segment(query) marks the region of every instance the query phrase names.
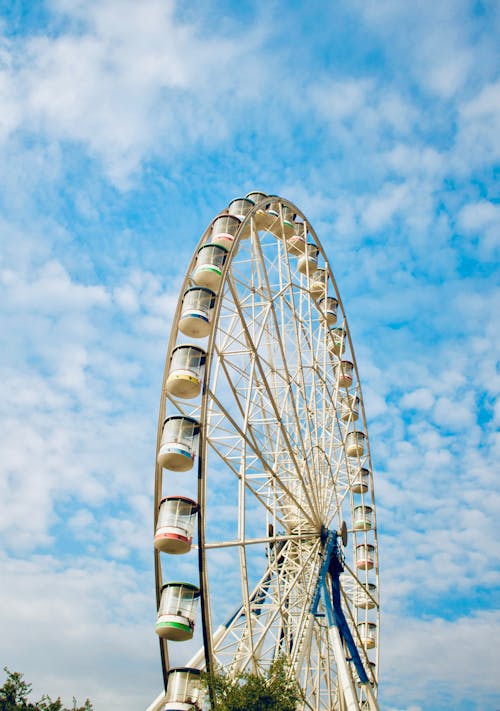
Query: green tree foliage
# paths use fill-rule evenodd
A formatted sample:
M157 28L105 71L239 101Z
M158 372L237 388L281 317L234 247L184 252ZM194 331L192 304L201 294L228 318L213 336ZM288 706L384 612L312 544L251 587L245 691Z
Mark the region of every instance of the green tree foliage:
M33 686L25 681L22 674L9 671L7 667L4 668L7 678L4 684L0 689L0 711L93 711L92 703L87 699L83 706L78 706L76 701L73 697L73 704L70 710L63 706L60 697L53 702L46 694L37 702L30 702L29 697Z
M204 676L204 683L207 690L211 692L214 702L213 711L277 711L295 711L299 697L299 690L296 682L289 672L287 663L284 658L278 658L271 666L266 677L251 673L240 673L232 677L222 673L215 673Z

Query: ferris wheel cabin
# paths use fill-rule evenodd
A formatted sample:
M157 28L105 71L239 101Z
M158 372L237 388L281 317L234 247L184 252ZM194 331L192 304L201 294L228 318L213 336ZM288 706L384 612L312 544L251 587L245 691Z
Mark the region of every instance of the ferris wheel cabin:
M315 270L312 275L310 279L309 286L309 290L311 295L314 300L317 300L321 297L325 297L327 289L327 273L325 268L320 267Z
M162 552L175 555L188 553L191 548L193 533L199 506L195 501L183 496L167 496L162 499L160 504L154 539L154 545L156 549Z
M374 566L375 551L375 547L371 544L362 543L356 546L356 568L363 570L371 570Z
M272 201L267 207L265 225L264 229L272 233L277 238L285 237L286 239L294 234L294 225L293 223L294 215L291 209L284 205L280 205L280 201ZM283 219L283 228L281 223L280 208Z
M350 420L354 422L359 418L359 414L360 400L357 395L349 395L340 397L340 417L342 421L346 422Z
M255 204L253 200L247 196L234 199L229 203L228 210L229 215L236 216L240 221L244 220L246 216L250 213L253 208Z
M180 345L175 348L172 353L166 385L167 391L174 396L186 399L194 398L200 394L204 368L206 360L206 352L202 349L196 346L190 345Z
M156 633L162 638L172 641L187 641L193 637L197 607L200 594L199 588L191 583L179 582L170 582L163 585L161 592L161 598L156 621Z
M193 281L196 285L217 291L221 281L223 268L227 258L228 252L227 248L218 244L206 244L201 246L198 252L195 267L192 276Z
M372 649L376 646L377 630L377 625L372 622L362 622L358 624L358 629L359 633L363 646L367 649Z
M365 442L366 437L364 432L360 431L352 431L348 433L346 439L346 450L347 456L352 457L359 457L364 454Z
M200 703L201 699L201 673L199 669L185 667L180 668L169 669L166 693L166 703L163 707L162 711L196 711L201 707Z
M179 321L179 329L183 334L193 338L202 338L208 336L210 332L216 295L213 290L203 287L197 286L189 288L184 292L181 313Z
M335 377L337 381L339 387L345 388L349 388L352 384L353 378L353 363L347 360L343 360L334 365L334 369Z
M344 328L340 327L336 327L329 330L329 337L327 348L330 354L340 357L342 356L345 350L346 332Z
M334 325L337 320L337 314L338 302L336 298L329 296L319 299L317 305L320 312L325 319L328 326Z
M353 493L358 494L363 494L368 492L369 488L369 477L370 473L368 469L361 467L355 472L351 485L351 489Z
M232 249L236 236L236 234L242 222L238 216L231 214L223 214L218 216L213 220L210 243L224 248L228 251Z
M190 470L193 465L197 448L200 425L194 418L183 416L172 416L165 419L163 429L160 448L158 454L157 460L159 465L172 471L183 472Z
M300 273L305 274L312 274L317 269L318 257L319 251L317 247L314 243L309 243L305 246L305 250L303 255L299 257L297 264L297 268Z
M359 608L366 609L372 609L376 607L374 599L376 595L377 589L376 584L368 582L365 586L358 585L354 593L354 605Z
M260 208L256 210L254 217L255 226L257 230L264 229L267 223L267 214L265 210ZM247 199L251 201L255 204L259 203L268 198L268 196L266 193L258 192L251 192L246 195Z
M366 505L362 504L355 507L353 517L353 528L356 530L368 530L372 528L373 522L373 510L371 506Z

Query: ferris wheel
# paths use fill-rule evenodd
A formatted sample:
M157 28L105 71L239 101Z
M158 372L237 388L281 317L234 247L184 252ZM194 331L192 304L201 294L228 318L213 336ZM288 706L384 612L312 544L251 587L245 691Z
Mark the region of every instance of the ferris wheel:
M147 711L193 711L210 706L200 690L201 671L265 673L275 658L285 657L300 689L300 709L317 711L377 709L379 634L378 559L375 503L369 443L359 376L347 320L330 264L311 224L297 207L282 197L255 192L232 201L205 230L188 266L174 317L166 360L159 413L154 507L157 622L165 689Z

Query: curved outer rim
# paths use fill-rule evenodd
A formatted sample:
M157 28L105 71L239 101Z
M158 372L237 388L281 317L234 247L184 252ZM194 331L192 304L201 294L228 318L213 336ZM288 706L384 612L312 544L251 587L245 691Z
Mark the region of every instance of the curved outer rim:
M197 461L198 489L198 551L200 602L205 662L205 669L210 672L214 667L214 654L212 646L212 629L209 598L208 571L206 562L205 535L206 471L206 439L205 434L208 384L212 358L213 345L223 299L217 297L223 293L233 256L237 250L228 250L228 256L223 267L221 281L217 294L212 318L214 322L208 338L200 414L200 431ZM259 210L265 209L272 203L278 203L289 208L304 224L305 233L312 238L324 262L329 281L335 293L348 342L360 398L360 413L364 427L366 451L366 461L370 479L370 495L373 511L373 524L370 532L373 536L375 553L374 571L375 575L377 599L372 598L377 606L376 668L378 675L380 647L379 603L380 597L378 545L376 511L370 446L360 379L351 334L343 304L327 255L310 222L295 204L281 196L269 195L254 204L252 209L243 219L235 235L235 244L239 242L241 236L251 228L254 233L259 234L251 223ZM167 395L166 384L171 357L177 343L179 321L182 305L182 296L190 288L203 288L192 284L191 277L200 248L208 243L214 221L219 214L208 225L194 250L181 287L170 334L163 375L157 431L157 453L160 447L166 408ZM155 472L153 535L156 530L160 502L162 498L162 468L156 463ZM154 561L157 610L160 603L163 584L160 551L154 549ZM167 639L159 639L165 690L170 670ZM283 226L283 214L280 208L280 218ZM351 542L354 548L355 542L354 535ZM375 692L378 685L375 678ZM351 493L351 511L353 506Z

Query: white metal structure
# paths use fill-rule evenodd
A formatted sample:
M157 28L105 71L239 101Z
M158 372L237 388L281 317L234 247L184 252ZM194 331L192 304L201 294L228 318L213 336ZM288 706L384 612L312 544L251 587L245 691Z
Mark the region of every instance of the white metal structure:
M158 430L158 450L165 447L163 420L179 415L199 423L192 472L169 471L156 464L155 526L161 498L178 492L179 486L199 505L193 549L183 557L155 551L157 604L163 584L177 575L176 565L197 556L195 585L200 589L200 613L196 623L200 649L183 660L187 668L265 671L276 656L285 655L302 691L300 708L317 711L376 708L379 637L378 569L376 515L369 443L357 365L344 309L328 259L310 223L297 207L284 198L253 193L232 234L224 237L228 258L200 286L213 294L210 311L198 313L205 330L189 329L196 317L186 314L185 302L200 291L198 255L203 245L203 270L207 269L208 244L223 244L210 225L205 231L189 265L174 318L164 373ZM184 343L196 343L206 354L202 384L193 397L180 397L168 387L172 352ZM163 673L167 681L171 647L180 645L160 638ZM337 535L345 523L348 531L347 545L341 546ZM165 708L163 692L149 710ZM348 643L349 634L359 656L357 665ZM325 312L324 298L332 297L333 311ZM334 577L339 585L338 610L335 606ZM323 289L317 284L319 276L325 280ZM332 554L335 566L324 560ZM339 303L335 324L335 300Z

